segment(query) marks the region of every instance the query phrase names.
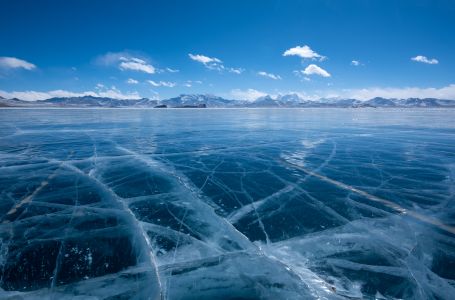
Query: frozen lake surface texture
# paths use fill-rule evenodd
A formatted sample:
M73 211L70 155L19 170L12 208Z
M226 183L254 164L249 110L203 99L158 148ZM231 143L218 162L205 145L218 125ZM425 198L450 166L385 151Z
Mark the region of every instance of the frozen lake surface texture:
M227 109L121 110L99 109L2 109L0 115L0 299L432 299L455 299L455 110L421 109Z

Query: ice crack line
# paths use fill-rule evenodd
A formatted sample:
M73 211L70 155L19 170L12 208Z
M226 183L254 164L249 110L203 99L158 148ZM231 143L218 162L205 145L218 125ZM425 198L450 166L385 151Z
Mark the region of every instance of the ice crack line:
M455 234L455 227L453 226L447 225L436 219L429 217L423 215L411 210L409 210L389 200L375 196L367 192L327 177L323 175L301 166L282 160L286 164L291 165L291 166L319 179L343 189L353 192L362 196L366 198L371 201L375 202L380 203L385 206L392 209L399 214L408 215L418 220L436 227L451 234Z
M163 299L162 282L159 274L155 256L151 251L152 247L150 240L145 230L134 214L123 199L120 198L116 195L100 181L96 178L88 175L83 172L79 169L75 167L70 164L63 163L63 167L64 166L76 172L82 176L88 178L92 181L106 193L108 193L112 198L116 200L123 210L127 212L130 216L147 247L145 250L145 254L149 262L154 269L158 284L160 297Z
M27 196L18 203L7 212L6 216L8 216L12 215L17 212L18 209L27 204L31 202L38 193L47 186L52 179L56 177L63 164L62 162L46 179L42 181L38 187L29 195ZM67 158L68 159L73 155L74 151L71 151ZM1 222L5 224L10 222L8 219L6 219Z
M61 241L56 261L56 263L52 278L51 284L51 288L55 287L57 283L57 278L59 274L58 274L60 270L63 258L65 246L66 241L69 235L70 227L71 226L74 219L79 206L78 179L75 181L76 193L75 205L74 205L68 225L64 230L64 236Z

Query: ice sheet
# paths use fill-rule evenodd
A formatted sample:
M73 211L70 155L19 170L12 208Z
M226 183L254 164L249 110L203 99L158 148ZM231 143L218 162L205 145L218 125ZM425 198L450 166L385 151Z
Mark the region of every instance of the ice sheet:
M350 299L355 298L416 299L455 299L455 145L454 110L373 110L323 109L309 110L240 110L0 110L0 299Z

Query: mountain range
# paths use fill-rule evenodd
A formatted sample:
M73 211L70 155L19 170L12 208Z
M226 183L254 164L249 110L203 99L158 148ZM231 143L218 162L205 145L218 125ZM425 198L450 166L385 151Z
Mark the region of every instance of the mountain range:
M239 108L243 107L260 108L274 107L293 108L314 108L318 107L349 108L374 107L395 107L399 108L408 107L451 107L455 108L455 100L449 100L430 98L391 99L378 97L369 100L363 101L355 99L331 98L315 100L311 100L305 99L296 94L292 94L280 95L275 97L269 96L260 97L253 101L241 100L232 100L212 95L194 94L184 94L177 97L161 100L157 100L145 98L134 100L108 98L88 96L76 97L59 97L35 101L26 101L15 98L11 99L6 99L0 96L0 107L63 107L86 108L94 107L115 108L197 108L202 108L206 107L213 108Z

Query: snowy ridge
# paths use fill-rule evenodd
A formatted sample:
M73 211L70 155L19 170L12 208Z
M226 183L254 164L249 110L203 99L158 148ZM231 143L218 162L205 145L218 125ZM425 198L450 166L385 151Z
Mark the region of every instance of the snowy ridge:
M323 108L332 107L336 108L389 107L403 108L410 107L455 107L455 100L447 100L430 98L388 99L379 97L364 101L353 99L334 98L314 100L310 100L303 98L296 94L290 94L274 96L266 96L260 97L253 101L241 100L231 100L212 95L192 94L184 94L177 97L160 100L156 100L144 98L137 100L128 100L94 97L90 96L63 98L54 98L36 101L25 101L17 99L0 99L0 107L94 107L117 108L142 108L165 107L173 108L184 107L200 107L201 105L212 108L225 108L246 107L251 108L270 107L299 108Z

